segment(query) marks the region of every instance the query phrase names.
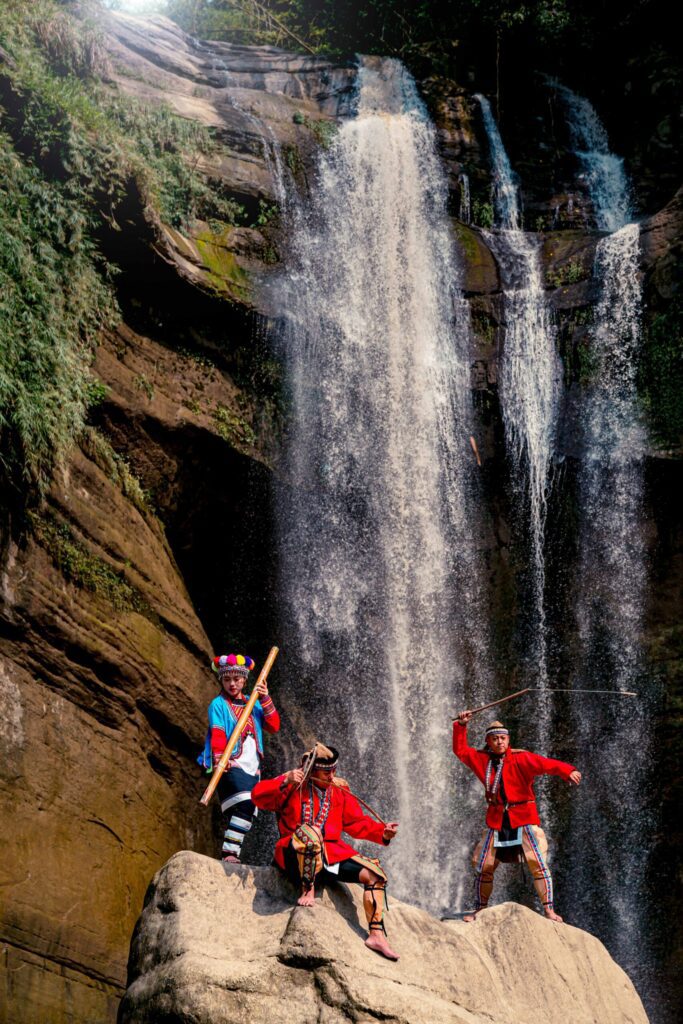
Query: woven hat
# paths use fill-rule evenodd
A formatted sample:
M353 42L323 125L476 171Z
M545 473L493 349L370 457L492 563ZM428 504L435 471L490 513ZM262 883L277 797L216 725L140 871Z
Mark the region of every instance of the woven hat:
M494 721L486 729L485 737L500 735L510 735L508 730L500 721Z
M247 679L250 670L254 668L254 660L248 656L240 654L229 654L216 657L212 660L212 669L218 675L219 679L227 673L237 673Z

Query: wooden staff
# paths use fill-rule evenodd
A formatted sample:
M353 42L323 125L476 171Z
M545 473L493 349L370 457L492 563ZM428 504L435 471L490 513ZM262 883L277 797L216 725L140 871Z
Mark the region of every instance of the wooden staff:
M555 693L559 692L568 693L583 693L606 694L614 696L633 697L637 697L638 693L621 690L587 689L575 688L569 689L557 688L526 688L508 696L484 705L470 711L470 715L476 714L482 711L530 692L547 693ZM452 721L460 720L457 718Z
M520 696L526 693L531 692L531 688L526 688L516 692L508 696L486 704L470 711L471 716L479 713L487 709L505 702ZM457 718L452 720L457 722Z
M211 779L200 801L202 805L207 806L227 766L235 746L241 734L245 729L258 697L258 685L265 681L279 651L279 647L272 647L251 694L238 719L229 738L225 749L214 771Z

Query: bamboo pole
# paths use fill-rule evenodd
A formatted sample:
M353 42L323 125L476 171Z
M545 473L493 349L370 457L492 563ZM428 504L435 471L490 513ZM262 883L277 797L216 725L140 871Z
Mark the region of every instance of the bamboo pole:
M200 801L202 805L207 806L227 766L235 746L241 734L245 729L258 697L257 689L259 684L265 681L279 651L279 647L272 647L251 694L240 716L237 721L229 738L225 749L214 771L211 779Z

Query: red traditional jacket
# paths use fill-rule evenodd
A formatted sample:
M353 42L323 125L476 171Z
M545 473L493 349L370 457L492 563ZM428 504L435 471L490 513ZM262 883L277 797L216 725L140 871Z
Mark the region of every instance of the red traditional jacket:
M357 852L341 838L341 833L345 832L357 839L369 840L381 844L385 825L364 814L356 798L346 789L332 785L330 806L323 832L327 862L332 865L354 856ZM287 785L282 775L274 779L258 782L251 793L251 800L259 808L276 812L280 834L275 850L274 858L277 865L284 869L284 852L289 844L293 832L302 821L302 801L309 803L309 788L306 784L301 792L295 786ZM321 799L320 791L313 787L313 817L319 813Z
M572 765L522 750L508 748L504 759L502 773L502 785L506 798L511 828L540 823L533 790L533 779L542 775L556 775L567 780L575 769ZM489 751L480 751L469 746L467 740L467 728L455 721L453 727L453 749L456 756L486 785L486 772L489 761ZM493 803L489 804L486 819L487 827L498 830L502 827L505 806L501 799L499 790Z

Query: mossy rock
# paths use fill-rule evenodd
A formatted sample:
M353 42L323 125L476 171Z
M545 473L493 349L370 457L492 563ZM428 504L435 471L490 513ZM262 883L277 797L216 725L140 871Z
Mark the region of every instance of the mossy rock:
M482 238L478 230L456 220L453 225L463 259L462 263L464 274L463 285L465 292L478 293L489 293L497 291L500 287L498 271L494 257Z
M240 264L237 257L230 247L230 237L235 228L231 226L225 226L218 234L208 228L194 238L210 284L217 291L244 302L250 302L251 290L248 273Z

